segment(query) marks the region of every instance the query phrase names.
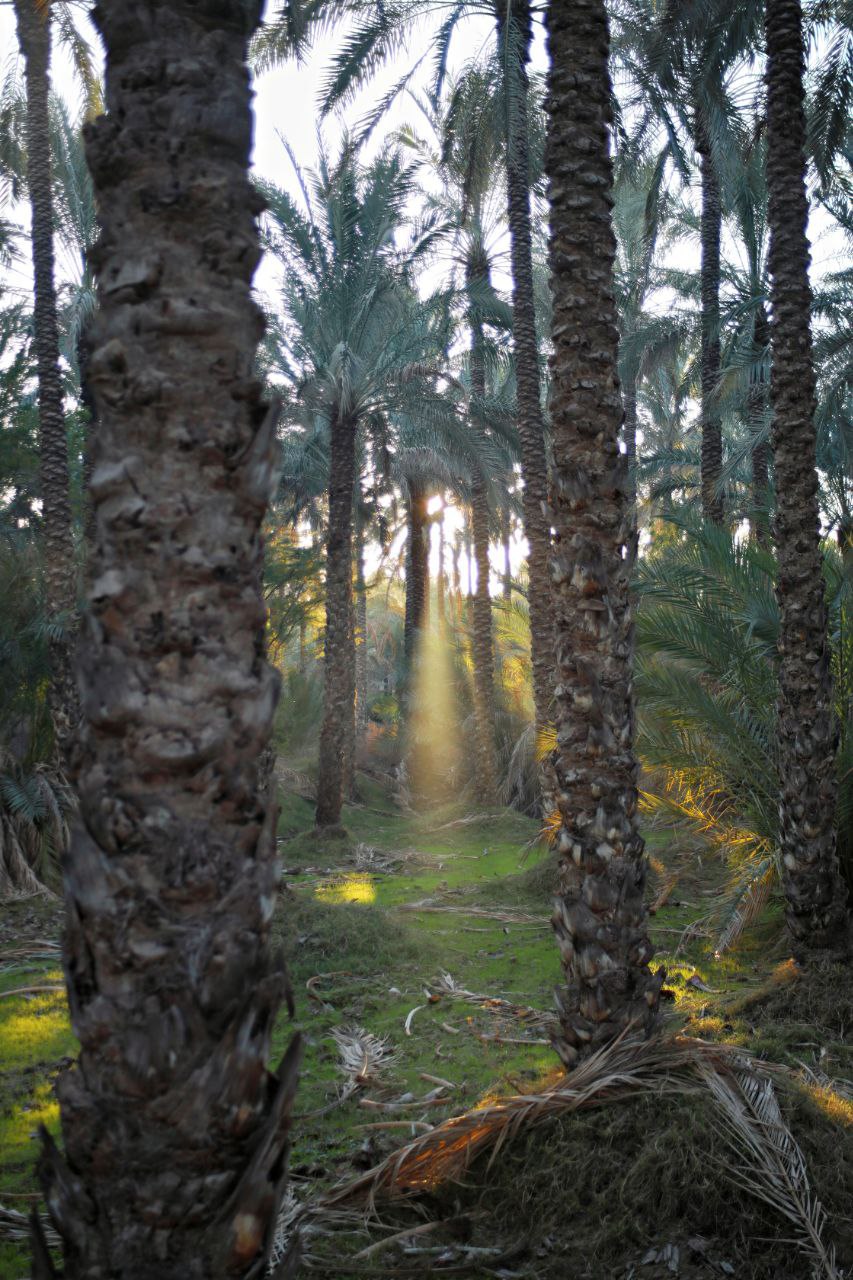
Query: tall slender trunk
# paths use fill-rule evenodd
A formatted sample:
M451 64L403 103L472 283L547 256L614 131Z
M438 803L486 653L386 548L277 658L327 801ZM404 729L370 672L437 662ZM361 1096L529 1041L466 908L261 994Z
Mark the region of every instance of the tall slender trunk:
M752 507L750 517L751 535L759 545L766 548L770 546L769 501L769 447L767 441L753 444L751 455L751 471ZM753 346L753 361L762 363L752 372L747 409L750 431L756 435L763 427L769 389L763 366L764 356L770 340L769 322L765 308L761 304L756 312L754 323Z
M662 971L653 977L648 966L652 953L643 898L646 864L637 818L637 762L634 754L633 623L628 571L623 554L631 525L629 478L618 444L622 413L617 376L618 335L612 282L616 247L610 219L612 174L607 132L611 117L607 18L604 0L552 0L548 12L551 70L549 76L547 166L550 200L550 260L553 292L552 419L555 465L551 498L558 539L550 562L555 591L557 654L557 747L551 765L559 814L560 887L553 921L567 983L559 998L559 1027L554 1046L568 1066L631 1027L647 1035L655 1028Z
M504 600L509 601L512 596L511 536L511 515L508 503L501 507L501 542L503 554L502 593Z
M463 615L462 594L462 583L460 561L462 550L462 543L461 532L457 530L452 555L452 614L454 627L458 630L461 624Z
M443 508L438 523L439 533L438 556L438 569L436 581L436 605L438 629L440 634L444 634L446 627L446 584L445 561L446 543L444 517Z
M489 512L486 479L476 466L472 476L471 505L471 522L477 581L473 604L473 642L475 746L476 755L475 790L478 801L483 804L495 804L497 783L497 767L495 731L494 662L492 630L492 610L489 586L490 571L489 556ZM482 326L475 317L470 319L471 337L470 368L475 431L482 437L485 433L485 425L482 420L482 407L485 397L485 358ZM471 269L468 281L469 287L478 283L479 272Z
M627 548L627 558L631 567L635 566L638 554L639 536L636 469L637 465L637 423L638 417L637 394L637 377L633 372L623 387L622 395L623 417L622 437L625 448L625 461L628 476L631 514L631 528Z
M805 174L804 58L801 9L798 0L766 0L768 148L767 167L770 239L773 441L776 488L775 538L778 566L777 591L780 613L780 693L778 716L780 763L780 835L788 924L798 958L850 950L850 924L846 908L846 889L839 872L835 830L837 726L834 719L819 521L815 423L816 397L810 325L811 303Z
M717 524L723 524L724 508L720 486L722 471L722 428L717 399L721 360L720 349L720 300L722 207L720 189L708 128L701 109L698 105L695 113L696 149L700 159L701 193L701 217L700 230L701 252L701 497L703 518Z
M326 615L324 639L324 703L320 735L316 817L317 827L332 827L340 825L344 793L349 781L349 763L354 733L355 699L355 657L353 621L352 545L356 426L354 420L337 415L332 424L330 458L328 527L326 557Z
M31 213L31 247L34 283L34 326L38 381L39 455L45 595L49 615L65 615L64 633L52 638L50 704L60 746L66 752L80 715L79 699L71 665L71 618L76 601L67 440L64 413L54 272L54 216L52 195L49 116L50 4L29 0L14 0L18 39L25 63L27 182Z
M533 283L533 266L530 197L528 97L529 90L528 67L532 30L529 0L494 0L499 40L506 57L508 129L507 162L507 190L513 288L513 334L517 391L518 430L521 448L522 497L524 528L529 547L528 566L534 704L537 731L547 724L551 715L554 645L553 610L548 570L550 527L547 506L548 484L544 421L542 412Z
M64 1153L46 1135L39 1168L49 1209L61 1235L68 1280L222 1279L262 1273L281 1198L298 1047L291 1047L275 1076L266 1067L274 1019L287 988L281 961L269 959L268 934L276 897L274 817L258 776L278 694L278 676L265 661L261 525L275 472L275 413L263 404L253 364L263 320L250 291L260 252L255 216L261 205L248 176L251 125L246 54L261 6L228 7L215 0L104 0L95 12L106 48L108 115L87 128L87 151L103 228L93 256L101 308L94 321L90 377L99 417L91 491L98 512L87 621L80 650L84 717L75 778L80 808L66 865L65 973L79 1060L58 1082ZM33 1274L40 1280L57 1273L37 1229Z
M307 667L307 621L303 615L299 621L298 644L298 669L301 674L305 674Z
M426 598L428 590L428 493L419 481L411 480L409 484L409 519L406 580L406 608L404 626L404 645L407 679L410 677L419 635L426 622Z
M356 621L356 744L362 739L367 727L367 685L368 681L367 642L367 601L365 571L365 548L363 523L359 521L357 530L356 555L355 611Z

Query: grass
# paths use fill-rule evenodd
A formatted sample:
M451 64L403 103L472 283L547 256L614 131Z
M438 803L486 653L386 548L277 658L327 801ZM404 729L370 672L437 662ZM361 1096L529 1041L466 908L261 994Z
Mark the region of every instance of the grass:
M400 812L378 782L361 778L361 803L346 809L344 833L330 839L312 831L313 805L306 794L284 794L278 826L284 885L273 931L286 953L295 996L295 1021L281 1015L273 1034L273 1054L280 1057L296 1028L307 1044L291 1162L296 1187L319 1188L376 1161L407 1138L411 1125L390 1129L367 1127L399 1118L434 1121L508 1091L524 1091L555 1072L555 1059L549 1045L507 1043L499 1037L543 1039L543 1031L499 1010L424 993L440 970L469 990L547 1011L561 974L548 920L554 871L550 855L532 844L538 825L510 811L481 814L472 822L452 806L424 815ZM488 1224L525 1222L526 1255L506 1268L514 1274L539 1277L620 1275L668 1234L681 1240L684 1275L726 1274L701 1267L731 1262L740 1274L770 1277L780 1256L767 1249L767 1267L747 1243L758 1233L780 1229L747 1197L734 1196L719 1174L719 1128L705 1098L632 1102L555 1124L506 1147L493 1169L473 1168L467 1189L443 1192L426 1211L464 1218L473 1240L485 1209ZM677 864L682 878L650 923L659 957L668 970L669 1016L694 1035L733 1042L774 1060L806 1064L829 1077L849 1074L850 991L833 974L805 982L787 966L777 904L731 955L713 957L713 928L691 937L687 926L707 921L721 890L725 872L670 848L666 831L651 831L653 898ZM62 996L0 999L0 1198L19 1208L33 1192L34 1131L40 1121L58 1127L51 1080L75 1047ZM817 1075L786 1101L823 1200L841 1224L835 1236L844 1247L844 1161L850 1159L851 1105ZM331 1031L350 1024L387 1038L394 1055L374 1084L340 1103L343 1075ZM56 913L30 904L16 907L3 939L58 935ZM364 1107L363 1100L423 1099L435 1086L424 1075L453 1082L445 1103L392 1111ZM29 1266L23 1250L0 1243L0 1280L22 1277ZM538 917L542 924L522 924L469 913L471 908ZM45 984L60 980L55 968L36 966L26 980ZM686 1257L689 1234L707 1238L707 1256ZM358 1233L333 1245L345 1255L366 1238ZM0 973L0 990L21 984L21 974ZM402 1259L390 1249L377 1254L376 1265ZM425 901L451 910L405 909ZM335 1280L347 1275L336 1253ZM652 1263L638 1274L655 1280Z

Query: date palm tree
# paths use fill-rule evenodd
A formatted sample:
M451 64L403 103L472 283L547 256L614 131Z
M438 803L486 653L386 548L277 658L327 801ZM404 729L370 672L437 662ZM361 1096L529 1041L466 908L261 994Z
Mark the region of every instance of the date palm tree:
M100 417L91 487L98 518L81 660L83 724L76 779L80 810L67 860L65 968L79 1060L58 1082L64 1150L45 1139L39 1168L50 1212L62 1239L66 1276L245 1276L262 1274L281 1196L298 1048L291 1047L275 1075L266 1066L274 1020L287 986L282 967L267 951L275 898L274 814L259 779L259 759L269 735L279 681L264 659L261 525L275 470L275 412L263 403L253 361L263 322L250 290L260 251L255 218L262 205L248 178L251 125L246 50L261 5L224 6L217 0L175 0L167 15L155 0L103 0L96 13L107 55L107 114L88 130L88 156L103 227L93 256L101 305L92 332L91 384ZM33 1274L41 1280L57 1272L38 1231Z
M688 3L631 0L620 8L619 57L638 86L647 105L642 133L664 130L671 156L686 177L689 171L685 144L691 145L698 161L701 194L700 235L701 269L701 419L702 424L701 491L704 518L720 525L725 515L721 486L723 463L723 433L719 407L721 242L724 211L726 156L732 144L731 122L737 115L737 68L756 46L760 30L761 4L754 0L737 6L734 14L728 0L692 0Z
M317 174L301 183L309 208L303 213L285 191L264 184L270 211L269 247L287 266L277 372L296 390L292 427L317 429L326 441L329 477L326 570L325 682L316 818L318 827L339 826L345 783L351 768L348 751L355 738L355 644L353 594L353 515L359 446L367 457L378 457L384 431L393 428L395 414L410 408L418 417L442 423L451 414L436 388L436 354L443 350L446 309L441 299L420 301L411 288L410 274L418 259L428 252L438 228L431 222L413 228L410 241L397 245L394 235L405 228L413 175L396 150L386 150L368 166L360 165L347 139L335 164L322 157Z
M51 29L49 0L14 0L18 39L25 66L26 173L31 215L31 248L34 282L34 331L37 362L44 577L47 612L67 620L74 608L76 595L69 481L68 450L65 420L54 270L54 216L51 174L49 103ZM77 714L68 638L64 630L58 630L52 648L51 704L59 741L68 742Z
M816 389L810 326L811 297L807 232L808 208L805 185L804 48L800 0L766 0L768 160L767 171L770 242L773 445L776 476L776 509L774 535L778 561L779 643L780 650L778 724L781 787L779 836L789 925L796 955L802 959L834 952L849 953L851 939L845 888L839 872L835 828L837 726L833 712L826 611L823 592L816 464Z
M655 1028L663 970L653 976L643 892L646 872L643 840L637 823L637 764L633 750L634 714L632 685L633 623L625 549L631 534L630 480L619 445L622 411L618 381L618 341L614 293L615 239L611 223L612 164L608 152L608 127L612 118L608 55L608 24L604 0L552 0L547 14L551 63L548 100L550 118L546 156L550 206L550 259L553 299L551 410L554 451L552 505L557 538L550 566L555 598L557 675L557 745L550 764L560 821L555 841L560 858L560 883L553 922L567 983L558 1000L559 1025L554 1044L568 1067L626 1030L648 1034Z
M407 34L428 12L440 19L434 50L436 73L431 96L438 101L447 69L450 46L460 24L469 14L486 12L494 19L495 43L487 62L487 76L494 88L499 119L503 120L507 213L510 236L513 289L512 321L517 390L517 419L521 458L523 522L529 548L530 620L536 726L544 727L551 717L553 632L547 565L551 531L546 513L547 463L535 305L531 191L536 178L536 117L528 72L535 9L528 0L435 0L425 7L421 0L397 0L379 6L366 0L347 0L332 7L327 0L313 0L297 6L283 4L256 41L256 65L265 69L306 42L314 25L348 15L354 20L330 71L323 108L328 110L351 99L356 88L372 77L376 69L397 53ZM423 55L401 76L364 126L368 132L385 109L409 86Z

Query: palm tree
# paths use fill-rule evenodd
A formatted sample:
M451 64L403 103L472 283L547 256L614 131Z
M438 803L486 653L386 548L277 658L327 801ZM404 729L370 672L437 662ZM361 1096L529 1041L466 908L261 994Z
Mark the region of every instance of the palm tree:
M320 740L317 823L321 827L339 826L345 782L350 774L349 748L355 739L355 660L353 594L353 517L359 436L365 456L378 458L397 414L408 408L414 416L441 425L453 414L436 388L435 356L444 349L447 308L442 299L421 301L414 294L409 276L416 262L429 250L437 230L431 222L413 229L411 242L397 246L393 234L406 226L405 208L412 191L412 172L393 149L382 153L369 167L360 166L347 139L337 163L331 166L324 155L310 183L301 178L308 212L302 213L286 193L266 183L263 188L270 207L269 247L286 263L285 316L278 343L277 372L296 389L292 427L321 431L327 446L329 485L326 570L325 691Z
M260 254L255 216L262 205L248 179L251 127L246 47L260 8L176 0L164 26L162 7L151 0L106 0L96 12L107 54L108 112L88 133L88 155L103 226L93 258L101 303L92 334L91 382L100 418L91 488L98 519L81 672L84 720L76 780L80 812L67 861L65 966L79 1061L58 1083L65 1152L45 1138L40 1167L48 1205L63 1242L66 1275L250 1276L263 1272L284 1182L289 1112L299 1050L292 1047L274 1076L265 1067L273 1024L287 984L280 962L270 960L267 943L275 900L274 813L259 782L259 758L269 735L279 680L264 660L261 524L275 468L275 413L263 403L253 361L263 319L251 296L251 278ZM41 1280L56 1272L38 1229L33 1274Z
M504 123L491 83L480 66L468 67L451 86L447 110L425 112L440 145L437 156L409 131L404 135L411 146L416 148L437 181L437 195L427 197L427 206L446 222L452 236L453 271L459 268L465 325L469 340L468 373L471 429L477 441L479 456L471 469L470 488L471 535L478 579L472 609L476 770L475 785L478 800L484 804L494 803L497 785L493 627L490 585L490 465L494 432L487 408L487 376L491 342L487 338L486 327L508 328L513 316L496 294L491 281L493 245L500 234L503 210L497 204L503 194L495 180L505 146Z
M552 502L557 539L550 566L555 600L557 650L557 747L551 764L559 816L560 885L553 922L568 985L560 994L556 1049L568 1066L631 1027L648 1035L655 1026L663 970L652 976L643 892L645 877L644 843L637 824L637 765L633 751L634 713L632 687L633 625L625 549L631 526L630 482L619 442L622 414L617 375L618 347L614 293L615 241L611 224L612 165L607 151L612 95L608 69L608 27L604 0L552 0L548 13L551 66L548 101L550 120L546 159L550 200L550 259L553 295L551 412L554 447Z
M734 15L729 0L657 4L655 0L632 0L621 24L619 54L645 96L648 106L641 132L663 127L671 156L686 177L688 170L679 137L689 137L699 162L701 194L700 235L701 257L701 410L702 432L701 475L702 510L706 519L721 524L725 515L721 490L723 459L722 425L717 397L720 372L720 287L725 158L732 141L731 122L736 116L736 71L753 50L759 33L761 6L756 0L740 5Z
M773 444L776 479L776 512L774 534L779 567L777 590L780 612L780 691L778 725L780 757L780 834L788 923L798 957L848 951L850 942L845 889L838 870L835 826L837 725L834 718L821 559L816 467L816 395L810 324L809 250L807 236L808 207L805 188L804 52L800 0L766 0L768 158L767 163L770 241Z
M54 217L51 175L49 102L50 4L36 0L14 0L18 39L25 63L27 187L31 212L31 245L34 279L34 322L37 363L40 445L40 469L46 604L50 614L67 617L74 610L76 593L69 485L68 449L64 410L54 269ZM67 743L77 717L76 694L67 639L58 630L52 649L52 708L60 745Z
M546 512L547 464L536 320L530 196L537 168L530 139L536 140L536 116L528 75L533 9L528 0L486 0L486 9L494 19L496 42L487 62L487 77L495 91L494 108L503 122L507 180L506 189L513 281L513 327L517 388L517 417L520 442L524 527L529 546L530 609L534 694L537 726L542 727L549 721L552 692L553 630L547 569L550 529ZM332 66L324 105L325 111L347 100L399 47L405 32L424 17L422 0L398 0L382 5L352 0L331 7L327 0L315 0L292 13L293 6L284 4L260 36L255 48L257 65L263 70L306 42L313 24L328 21L330 8L336 16L352 15L354 22ZM466 15L483 12L483 0L436 0L427 7L443 19L436 34L434 100L440 98L453 36ZM401 77L364 127L367 133L384 110L409 85L423 55Z

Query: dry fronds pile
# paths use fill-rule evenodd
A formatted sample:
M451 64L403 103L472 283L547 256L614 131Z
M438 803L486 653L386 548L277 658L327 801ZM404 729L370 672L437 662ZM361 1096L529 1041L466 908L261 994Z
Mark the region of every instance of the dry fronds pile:
M810 1187L803 1153L782 1116L771 1081L758 1072L743 1050L679 1036L641 1041L626 1038L616 1041L540 1092L510 1096L453 1117L420 1134L363 1175L332 1191L323 1201L329 1207L360 1204L374 1212L378 1201L401 1201L424 1192L437 1192L442 1185L460 1182L476 1158L488 1156L487 1170L492 1168L505 1145L546 1122L606 1104L659 1095L691 1095L713 1106L728 1147L737 1151L738 1161L723 1161L719 1171L739 1190L743 1188L789 1222L815 1276L825 1280L840 1279L831 1246L825 1242L825 1212Z
M505 1142L524 1130L562 1114L621 1099L643 1090L695 1090L700 1086L694 1069L697 1056L696 1042L681 1038L640 1041L623 1038L595 1054L541 1093L513 1095L447 1120L405 1145L372 1170L330 1194L329 1203L396 1197L431 1190L444 1183L460 1179L477 1156L490 1149L494 1160ZM724 1048L702 1044L702 1052L724 1061L729 1055Z
M726 1169L727 1176L738 1186L763 1200L792 1224L799 1247L812 1259L815 1275L830 1280L840 1280L833 1249L824 1242L826 1216L822 1206L811 1191L805 1160L796 1139L785 1122L771 1080L755 1073L749 1060L743 1060L734 1072L722 1073L700 1058L697 1064L708 1088L718 1103L734 1158Z

